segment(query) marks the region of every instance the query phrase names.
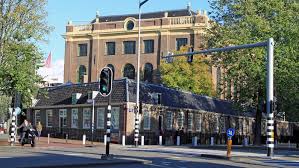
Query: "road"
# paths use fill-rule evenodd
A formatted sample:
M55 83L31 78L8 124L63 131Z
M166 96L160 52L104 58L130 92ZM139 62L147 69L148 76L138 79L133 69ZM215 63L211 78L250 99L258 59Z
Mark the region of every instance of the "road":
M240 158L232 160L227 160L201 157L200 154L206 153L218 155L222 155L226 152L222 150L200 149L193 149L186 147L169 147L153 146L139 147L137 148L130 146L123 147L119 145L111 145L111 153L115 155L118 158L130 160L140 160L151 161L144 164L117 165L93 166L90 167L110 167L121 168L126 167L135 168L142 168L155 167L166 168L170 167L177 168L187 168L210 167L218 167L223 168L228 167L232 168L239 167L292 167L290 168L299 167L299 151L280 151L276 158L272 159L265 157L264 151L260 151L258 150L249 152L240 150L233 153L236 157L237 154ZM56 165L67 163L76 164L83 163L93 163L99 161L100 155L105 153L105 146L101 145L95 147L64 147L60 146L52 147L40 147L32 148L28 146L24 147L0 147L0 165L6 168L15 167L35 165L45 163L50 163Z

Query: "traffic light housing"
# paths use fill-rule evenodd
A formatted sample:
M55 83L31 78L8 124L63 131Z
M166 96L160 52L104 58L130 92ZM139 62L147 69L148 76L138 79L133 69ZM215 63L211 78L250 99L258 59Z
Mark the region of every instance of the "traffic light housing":
M100 75L99 84L99 93L103 96L109 96L112 90L112 78L113 74L112 70L108 67L104 67L101 71Z
M187 56L187 61L188 63L192 63L193 61L193 54ZM194 50L194 48L193 47L189 47L188 52L193 52Z

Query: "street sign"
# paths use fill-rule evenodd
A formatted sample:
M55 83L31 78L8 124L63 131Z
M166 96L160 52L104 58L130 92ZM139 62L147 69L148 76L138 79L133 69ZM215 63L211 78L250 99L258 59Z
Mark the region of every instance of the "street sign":
M231 128L230 127L227 131L227 136L230 137L234 136L235 132L235 129Z

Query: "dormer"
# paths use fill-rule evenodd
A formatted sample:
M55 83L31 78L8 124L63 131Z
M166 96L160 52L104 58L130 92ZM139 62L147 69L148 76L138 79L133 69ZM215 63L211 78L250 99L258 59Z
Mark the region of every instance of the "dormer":
M72 93L72 104L77 104L77 102L80 98L82 94L80 93Z

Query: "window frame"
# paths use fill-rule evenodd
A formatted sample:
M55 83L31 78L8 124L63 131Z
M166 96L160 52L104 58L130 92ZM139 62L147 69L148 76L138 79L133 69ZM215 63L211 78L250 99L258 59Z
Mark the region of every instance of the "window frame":
M82 121L83 119L82 124L83 124L82 127L84 129L90 129L91 127L91 109L89 108L83 108L82 115ZM85 125L85 121L86 117L85 114L85 110L88 110L89 112L89 118L88 116L89 125L87 128Z
M114 130L118 130L120 126L120 122L119 124L120 118L120 107L112 107L111 110L111 129ZM116 126L112 124L114 124L114 122L113 120L115 119L115 115L116 113L115 112L117 112L117 122L115 122L116 124ZM119 109L116 111L115 110L115 109Z
M79 43L78 46L78 50L77 48L78 54L77 53L78 57L83 57L88 55L88 43ZM86 46L86 55L81 55L81 50L80 46ZM83 54L84 54L84 53L83 52Z
M63 119L62 127L67 127L67 109L59 109L59 128L61 125L60 121L61 123L60 118L64 118ZM61 112L63 112L62 116L61 113Z
M143 53L146 54L150 54L155 52L155 43L153 39L146 39L148 40L143 40ZM147 50L147 45L148 45L150 46L153 45L151 46L153 47ZM149 45L148 41L149 43L150 41L150 45Z
M188 118L187 125L187 129L188 131L192 131L193 129L193 124L194 114L192 112L188 112Z
M183 111L180 111L178 114L177 120L177 124L179 128L183 128L184 127L184 123L185 115ZM181 115L181 119L180 117ZM181 123L181 127L180 125Z
M176 38L176 50L179 51L182 46L184 46L188 45L188 38L183 37L181 38ZM179 47L179 41L182 40L186 40L186 43L184 45L180 45ZM183 43L182 42L182 44L183 44Z
M202 132L202 114L200 113L196 113L195 117L196 119L194 120L198 122L196 122L196 126L195 130L198 132Z
M46 111L46 127L50 127L49 128L53 127L53 110L49 109L47 110ZM50 126L49 124L49 115L47 114L51 114L51 121L52 119L51 124Z
M97 119L96 123L97 122L96 128L99 129L104 129L105 127L105 115L106 109L103 107L98 107L96 110L97 114L96 112L97 118ZM102 111L103 113L103 121L102 119L103 123L102 126L99 126L99 112L102 112L98 110L104 110Z
M34 110L35 119L34 122L35 120L35 125L39 124L38 123L37 118L37 113L39 113L39 120L41 123L41 115L40 110Z
M151 128L151 114L150 110L146 109L144 109L143 114L143 129L146 130L150 130ZM146 124L145 120L146 122L147 120L147 126Z
M78 108L72 108L71 111L71 128L79 128L79 113ZM74 126L74 121L73 123L74 119L74 115L75 117L74 112L78 113L76 115L77 118L76 121L77 119L76 126Z
M116 55L116 43L112 41L109 41L105 43L105 55L110 56ZM112 53L108 52L110 51L109 48L110 45L108 44L113 44L113 51Z
M169 111L167 111L166 114L166 130L172 130L173 128L173 112ZM169 113L170 115L171 116L168 115Z
M130 55L136 54L136 41L130 40L126 41L123 41L123 54ZM134 43L134 49L131 50L134 52L126 52L129 50L126 50L128 46L126 46L130 43Z

